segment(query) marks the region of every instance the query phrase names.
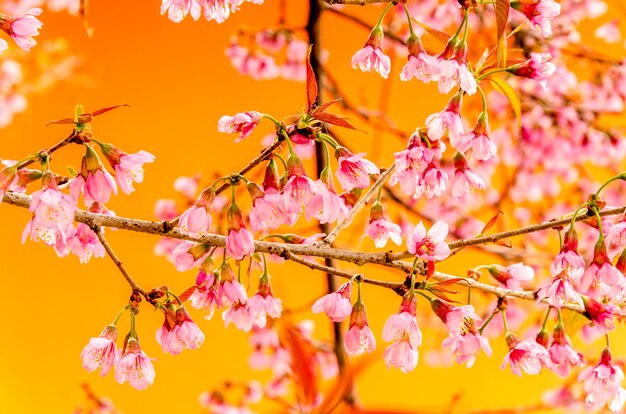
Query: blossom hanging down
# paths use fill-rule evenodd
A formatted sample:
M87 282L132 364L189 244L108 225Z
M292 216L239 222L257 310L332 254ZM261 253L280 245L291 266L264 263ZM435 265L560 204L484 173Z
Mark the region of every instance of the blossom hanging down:
M578 381L583 381L585 391L587 394L585 401L588 409L592 410L596 410L608 405L609 409L614 412L621 410L626 400L626 391L621 385L624 379L624 373L620 367L611 363L611 353L607 347L602 353L600 360L596 366L585 368L578 376Z
M352 58L352 67L356 69L357 68L365 72L369 72L373 70L377 72L385 79L389 76L391 62L389 56L385 55L381 48L384 36L384 32L378 24L372 31L364 47L355 53Z
M395 366L405 373L407 373L415 369L418 361L418 348L422 342L422 335L417 323L416 316L416 298L414 292L410 291L403 297L399 312L390 316L385 323L382 335L384 340L388 342L393 342L384 350L384 357L387 367Z
M12 37L18 46L27 52L38 43L36 41L33 37L38 35L43 23L36 18L42 13L42 8L32 8L26 12L23 16L17 17L8 16L0 13L0 29L2 30ZM0 52L5 49L6 42L4 40L0 47Z
M214 20L218 23L222 23L229 17L231 13L235 13L244 2L244 0L163 0L161 7L161 15L168 13L168 18L175 23L179 23L189 14L196 22L202 14L209 21ZM255 4L262 4L264 0L246 0Z

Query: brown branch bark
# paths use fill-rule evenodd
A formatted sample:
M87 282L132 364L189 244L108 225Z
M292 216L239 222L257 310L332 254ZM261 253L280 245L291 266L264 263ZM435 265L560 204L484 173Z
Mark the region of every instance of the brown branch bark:
M412 264L397 259L414 256L407 252L395 253L391 252L373 253L340 249L324 246L280 243L261 241L254 241L256 251L288 258L293 255L300 256L311 256L354 263L360 266L366 264L376 264L400 270L406 273L410 272L413 268ZM92 228L97 227L111 227L203 243L219 247L225 247L225 236L210 234L203 237L194 237L187 235L176 229L169 229L166 222L157 222L121 217L113 217L81 210L75 212L75 221L87 224ZM501 239L563 226L570 222L572 218L561 218L542 223L496 234L458 241L448 244L452 248L456 248L497 241ZM466 283L476 289L501 297L505 296L528 300L535 300L535 291L518 291L496 287L465 278L462 282ZM3 201L16 206L26 208L30 205L31 199L28 195L11 192L6 192ZM626 211L626 206L600 211L601 216L617 215ZM439 272L434 273L433 280L448 280L459 277ZM309 261L295 259L294 261L311 267ZM576 221L585 220L587 216L577 216ZM581 311L578 307L570 305L569 309ZM346 278L346 272L334 274ZM321 269L317 263L314 268L327 271L325 267Z

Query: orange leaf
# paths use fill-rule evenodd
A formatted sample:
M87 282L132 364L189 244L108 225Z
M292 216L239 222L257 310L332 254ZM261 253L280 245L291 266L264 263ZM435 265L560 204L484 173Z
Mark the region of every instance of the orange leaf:
M179 295L178 296L178 297L183 303L187 301L192 294L196 291L197 287L198 286L192 286Z
M506 247L511 248L512 246L511 240L507 239L496 240L495 244Z
M510 0L496 0L494 4L496 17L497 42L498 44L497 48L498 64L502 67L506 61L507 43L507 39L504 35L505 33L509 15L510 4Z
M424 29L428 33L433 36L439 41L443 44L447 44L449 40L452 36L442 31L438 30L420 22L414 18L411 18L412 20Z
M483 235L495 225L499 217L504 214L502 211L498 211L498 213L488 221L483 229L479 235L479 236Z
M323 103L316 108L315 112L318 113L324 112L327 108L336 103L342 100L340 99L336 99L331 101Z

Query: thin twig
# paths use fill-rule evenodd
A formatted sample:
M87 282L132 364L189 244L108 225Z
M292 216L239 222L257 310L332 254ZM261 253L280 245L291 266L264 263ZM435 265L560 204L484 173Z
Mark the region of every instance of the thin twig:
M354 23L368 30L374 27L374 24L369 23L363 20L358 17L339 9L334 8L330 7L326 7L325 10L331 13L341 17ZM403 45L407 45L406 40L398 36L392 32L385 31L385 36Z
M356 216L365 206L377 192L379 188L390 176L395 170L395 162L383 173L379 177L375 183L371 186L364 196L361 197L351 210L347 217L342 221L324 238L322 242L330 246L335 240L339 233L350 225Z
M105 249L107 253L112 260L118 268L124 277L131 287L133 291L139 292L142 296L146 297L146 292L140 287L138 285L128 273L123 266L122 262L119 259L103 235L102 228L99 226L93 226L92 229L96 234L99 240Z
M71 143L75 137L74 130L69 136L62 140L45 150L39 151L44 153L51 154L67 145ZM36 161L36 159L28 159L18 165L17 168L20 169L26 167L30 165Z
M282 139L278 139L271 145L266 147L262 150L260 154L253 159L240 170L237 174L240 175L245 175L249 171L255 167L262 162L270 158L274 153L281 145L283 141ZM215 191L215 195L219 194L229 188L231 184L229 182L225 182L218 187ZM179 216L167 222L171 229L172 228L175 227L178 223L180 216Z

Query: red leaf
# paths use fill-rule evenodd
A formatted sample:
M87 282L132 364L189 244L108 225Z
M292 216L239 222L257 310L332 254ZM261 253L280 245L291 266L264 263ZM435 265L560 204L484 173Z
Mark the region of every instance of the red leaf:
M313 114L314 118L321 121L334 125L345 128L356 129L355 127L350 124L347 120L343 118L333 114L322 112L317 112Z
M121 107L130 107L130 105L126 104L121 104L119 105L118 105L102 108L95 111L91 113L92 116L96 116Z
M427 280L434 274L435 270L435 265L433 261L429 261L427 262L426 275L426 280Z
M327 108L336 103L342 100L340 99L336 99L322 104L318 106L315 110L315 113L319 113L324 112Z
M483 235L495 225L499 217L504 214L502 211L498 211L498 213L493 217L489 220L479 235Z
M47 126L53 124L55 125L60 124L73 124L75 123L73 118L65 118L65 119L49 121L46 125Z
M198 286L192 286L179 295L178 296L178 297L183 303L187 301L192 294L196 291L197 287Z
M308 50L306 62L306 70L307 102L307 108L306 112L310 113L314 105L317 100L318 94L318 87L314 72L312 67L310 63L310 57L312 50L312 44Z

